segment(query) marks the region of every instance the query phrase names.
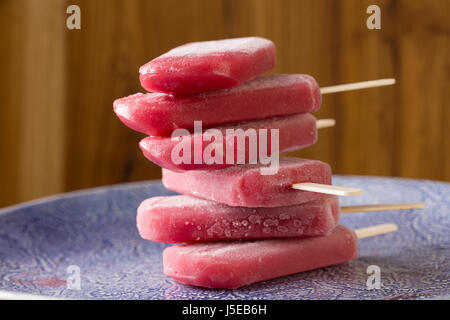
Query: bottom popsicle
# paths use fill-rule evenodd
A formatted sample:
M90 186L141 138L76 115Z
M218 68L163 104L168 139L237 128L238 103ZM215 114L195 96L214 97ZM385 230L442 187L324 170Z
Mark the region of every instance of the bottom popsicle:
M351 230L339 224L329 236L298 239L287 239L201 243L197 243L174 246L165 249L163 255L164 273L182 283L197 286L212 288L231 289L257 282L323 267L343 263L357 258L357 235Z

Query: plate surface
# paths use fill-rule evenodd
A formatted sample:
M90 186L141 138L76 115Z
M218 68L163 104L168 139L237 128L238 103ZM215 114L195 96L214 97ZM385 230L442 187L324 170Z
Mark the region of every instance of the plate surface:
M234 290L211 290L182 285L165 276L162 272L162 252L166 245L141 239L136 231L135 220L136 208L143 199L154 196L175 194L163 187L159 181L111 186L64 194L11 207L0 210L0 290L28 293L64 298L101 299L378 299L394 299L449 298L450 290L450 184L423 180L350 176L335 176L333 182L339 185L363 188L363 196L341 198L341 204L346 205L425 201L425 210L346 214L342 216L341 223L352 228L362 227L382 223L392 222L399 224L399 232L359 240L359 259L345 264L315 270L259 283ZM369 276L366 269L371 265L379 266L381 273L381 289L368 290L366 283ZM80 272L80 289L73 288L73 276L78 267Z

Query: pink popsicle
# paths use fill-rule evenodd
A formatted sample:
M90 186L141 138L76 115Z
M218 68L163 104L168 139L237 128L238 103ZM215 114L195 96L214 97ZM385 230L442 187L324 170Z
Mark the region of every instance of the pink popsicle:
M275 154L296 150L313 145L317 140L316 118L306 113L243 123L218 127L221 137L217 138L206 139L204 132L190 134L173 140L171 137L150 136L142 140L139 145L146 158L160 166L173 171L190 170L208 170L219 169L232 166L237 164L252 163L272 154L272 128L279 130L278 150L273 150ZM254 142L254 149L250 149L250 139L244 137L247 129L253 129ZM226 136L227 130L233 129L238 138L231 139L231 135ZM266 146L266 152L260 153L259 149L260 143ZM211 150L221 150L215 153ZM187 150L185 155L183 150ZM197 145L195 141L199 141Z
M297 190L290 187L294 183L310 182L322 184L331 184L331 170L329 165L321 161L295 158L280 158L278 173L271 175L261 175L261 165L245 165L235 166L219 170L187 171L178 173L164 169L162 171L162 181L166 188L181 193L226 204L230 206L259 207L276 207L293 205L315 200L323 196L319 193Z
M276 59L276 49L274 43L268 39L256 37L230 39L189 43L175 48L142 66L139 71L141 84L147 91L168 93L176 95L188 95L234 87L252 79L268 71L274 67Z
M141 236L148 240L170 243L249 239L259 239L322 236L330 234L338 223L340 210L337 196L324 196L318 200L298 205L268 208L231 207L223 204L184 195L179 196L159 197L150 198L142 202L138 209L137 220L137 227Z
M206 93L193 96L175 98L169 95L161 93L149 93L145 94L139 93L115 100L114 105L114 111L124 124L134 130L153 136L166 136L171 135L172 131L178 128L193 129L194 121L201 120L204 128L230 123L261 119L278 116L317 111L320 107L321 101L320 90L316 81L310 75L292 74L281 74L260 77L235 88Z
M182 283L192 285L211 288L231 289L257 282L314 269L343 263L357 258L357 237L353 231L343 226L337 226L329 236L298 239L283 239L206 243L198 243L173 246L165 249L163 255L164 273Z

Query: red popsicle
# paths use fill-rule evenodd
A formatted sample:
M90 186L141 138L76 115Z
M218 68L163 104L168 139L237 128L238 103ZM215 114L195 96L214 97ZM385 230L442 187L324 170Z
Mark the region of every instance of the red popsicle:
M213 131L218 135L208 138L208 133L212 129L202 132L190 134L186 131L186 135L178 138L151 136L143 139L140 143L140 147L146 158L160 166L173 171L190 170L210 170L219 169L245 163L255 163L272 155L277 156L279 152L293 151L313 145L317 140L317 134L316 119L310 114L299 114L287 116L218 127ZM235 138L231 135L229 130L233 130ZM272 129L279 129L278 134ZM265 150L261 149L261 145L265 146ZM251 138L246 137L247 133Z
M189 43L175 48L142 66L139 71L141 84L147 91L170 93L176 95L187 95L234 87L252 79L268 71L274 67L276 59L276 49L274 43L268 39L256 37L246 37L213 41L197 42Z
M138 209L137 220L137 227L141 236L146 239L154 241L170 243L248 239L258 239L320 236L329 235L338 223L340 210L337 196L324 196L318 200L298 205L268 208L231 207L223 204L184 195L179 196L159 197L150 198L142 202Z
M202 120L203 129L229 123L247 121L301 113L314 112L320 108L321 100L320 90L314 78L308 75L295 74L289 75L283 74L260 77L235 88L200 94L195 96L179 97L175 98L169 95L160 93L149 93L145 94L139 93L115 100L114 105L114 111L124 124L134 130L153 136L168 136L177 128L193 129L195 121Z
M163 255L164 273L182 283L192 285L211 288L231 289L257 282L314 269L343 263L357 258L357 237L353 231L343 226L337 226L329 236L298 239L283 239L227 242L198 243L173 246L165 249Z
M294 183L310 182L321 184L331 184L331 170L329 165L321 161L295 158L286 158L280 158L278 172L271 175L263 175L261 171L262 165L245 165L235 166L219 170L187 171L178 173L164 169L162 171L162 181L165 187L180 193L214 201L232 206L257 207L276 207L294 205L316 200L324 195L313 192L297 190L290 187Z

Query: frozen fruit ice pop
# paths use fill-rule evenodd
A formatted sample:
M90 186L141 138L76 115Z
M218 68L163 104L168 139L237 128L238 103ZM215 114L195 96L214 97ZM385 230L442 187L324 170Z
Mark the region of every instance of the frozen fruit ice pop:
M314 112L320 108L321 100L320 90L316 81L310 75L294 74L280 74L260 77L235 88L200 94L195 96L175 97L161 93L149 93L145 94L139 93L115 100L114 105L114 111L124 124L134 130L153 136L168 136L177 128L193 129L194 121L201 120L204 128L236 122L240 122L301 113Z
M268 39L257 37L246 37L230 39L189 43L175 48L142 66L139 71L141 84L147 91L168 93L176 95L187 95L233 87L253 79L275 67L276 55L276 49L274 43Z
M315 200L321 197L319 193L297 190L290 187L294 183L310 182L321 184L331 184L331 170L329 165L321 161L296 158L280 157L278 172L272 175L263 175L260 170L263 165L245 165L235 166L219 170L210 170L175 172L166 169L162 169L162 181L165 187L176 192L214 201L232 206L255 207L276 207L293 205Z
M182 283L197 286L212 288L231 289L257 282L314 269L343 263L357 258L357 237L353 231L343 226L337 226L330 235L322 237L315 237L299 239L280 239L245 241L223 242L197 243L174 246L164 249L163 256L164 273Z
M322 236L329 235L338 223L340 211L338 200L336 196L324 196L317 200L298 205L268 208L231 207L223 204L184 195L177 196L155 197L143 201L138 208L137 221L137 227L141 236L148 240L169 243L248 239L259 239Z
M143 139L139 145L145 157L160 166L173 171L190 170L207 170L219 169L232 166L237 164L254 163L273 154L301 149L313 145L317 140L317 130L315 117L307 113L267 119L217 127L220 137L214 137L206 138L206 130L176 138L168 137L150 136ZM278 136L272 139L273 134L272 129L278 129ZM248 129L255 129L248 131L253 140L245 137ZM260 145L265 145L266 149L261 154ZM234 130L235 137L227 130ZM272 149L278 138L275 150Z

